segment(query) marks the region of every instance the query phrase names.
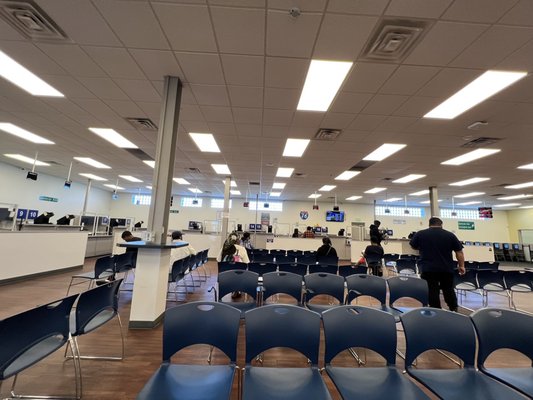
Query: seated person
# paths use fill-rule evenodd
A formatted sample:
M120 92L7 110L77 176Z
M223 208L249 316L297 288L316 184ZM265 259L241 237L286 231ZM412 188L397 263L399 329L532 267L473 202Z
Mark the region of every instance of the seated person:
M251 241L251 236L249 232L244 232L241 239L241 244L244 248L248 250L252 250L254 248Z
M298 229L296 228L295 227L292 235L292 238L296 238L300 237L300 233Z
M133 236L131 232L127 230L121 234L121 237L125 242L142 241L142 239L138 237ZM133 248L127 247L126 250L126 252L133 252L137 253L138 251L138 249L137 248Z
M315 236L314 232L311 226L308 226L306 230L303 235L304 238L314 238Z
M174 248L171 250L170 265L170 271L175 261L188 257L190 255L195 255L196 253L195 249L189 244L187 246L178 248ZM183 239L183 235L181 231L177 230L172 232L171 236L173 242L182 241Z
M373 236L371 239L371 244L365 248L363 255L367 261L368 267L372 269L372 275L382 276L383 274L382 267L382 263L381 259L383 258L384 252L383 248L378 244Z
M322 259L327 258L339 258L335 249L332 245L331 239L328 237L323 237L322 240L323 245L318 248L316 252L316 260L319 261Z
M217 257L217 261L220 262L224 261L227 262L237 262L250 263L250 261L246 249L242 246L238 244L239 240L237 234L231 233L226 240L218 256Z

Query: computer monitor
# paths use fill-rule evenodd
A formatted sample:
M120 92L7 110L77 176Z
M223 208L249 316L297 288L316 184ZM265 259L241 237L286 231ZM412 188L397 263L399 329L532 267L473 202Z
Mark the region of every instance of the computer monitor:
M10 217L11 212L9 208L0 208L0 221L11 220L13 219Z
M516 243L513 243L512 245L512 249L515 250L519 250L521 249L521 245Z
M483 246L487 247L491 247L493 245L489 242L485 242L484 241Z
M328 227L322 227L322 233L328 233Z
M466 241L465 240L464 245L469 246L473 245L472 244L472 242L470 241Z
M326 211L326 221L331 222L344 222L344 211Z
M393 230L386 230L386 234L389 236L393 236Z
M508 243L503 243L503 249L505 250L509 250L510 248L510 244Z
M312 229L315 231L313 232L318 233L322 233L322 228L320 227L316 227Z
M500 243L493 243L494 250L495 249L499 249L497 250L501 249L501 247Z
M50 218L55 214L52 213L43 213L34 219L34 224L49 224L50 222L49 223Z
M65 215L57 220L56 223L58 225L70 225L70 220L74 219L75 216L73 215Z
M481 246L481 242L474 242L474 246Z

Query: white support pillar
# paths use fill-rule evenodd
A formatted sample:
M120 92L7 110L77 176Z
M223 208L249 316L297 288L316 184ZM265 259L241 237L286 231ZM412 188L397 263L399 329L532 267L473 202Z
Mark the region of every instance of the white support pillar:
M231 177L227 176L225 179L224 195L224 199L222 215L221 240L221 249L223 246L225 241L228 236L229 216L229 203L230 197Z
M439 217L440 215L440 210L438 200L438 192L437 187L433 186L429 187L430 208L431 216Z

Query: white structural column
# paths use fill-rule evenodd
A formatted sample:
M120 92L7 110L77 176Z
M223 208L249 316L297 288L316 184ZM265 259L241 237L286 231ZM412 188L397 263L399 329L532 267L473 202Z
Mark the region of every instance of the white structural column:
M163 102L161 111L156 151L152 196L147 227L151 242L149 247L140 247L138 251L137 262L131 307L129 328L151 328L156 326L161 320L166 307L166 299L170 258L170 248L164 248L167 238L169 211L176 144L177 140L178 122L182 88L181 82L178 77L165 76Z
M221 241L221 249L225 241L228 236L229 214L229 202L231 182L231 177L225 177L224 200L222 216Z
M88 201L89 196L91 188L92 180L93 179L88 179L85 193L83 207L81 212L81 216L84 216L86 212Z
M438 200L438 192L437 187L432 186L430 187L429 188L430 208L431 217L432 216L438 217L440 216L440 212Z

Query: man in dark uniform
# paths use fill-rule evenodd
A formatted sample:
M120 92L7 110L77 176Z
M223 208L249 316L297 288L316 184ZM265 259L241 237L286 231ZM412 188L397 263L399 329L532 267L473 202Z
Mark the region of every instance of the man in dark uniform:
M381 241L383 240L383 235L381 231L379 229L381 222L377 220L375 220L373 224L371 224L369 228L370 232L370 240L378 245L381 245Z

